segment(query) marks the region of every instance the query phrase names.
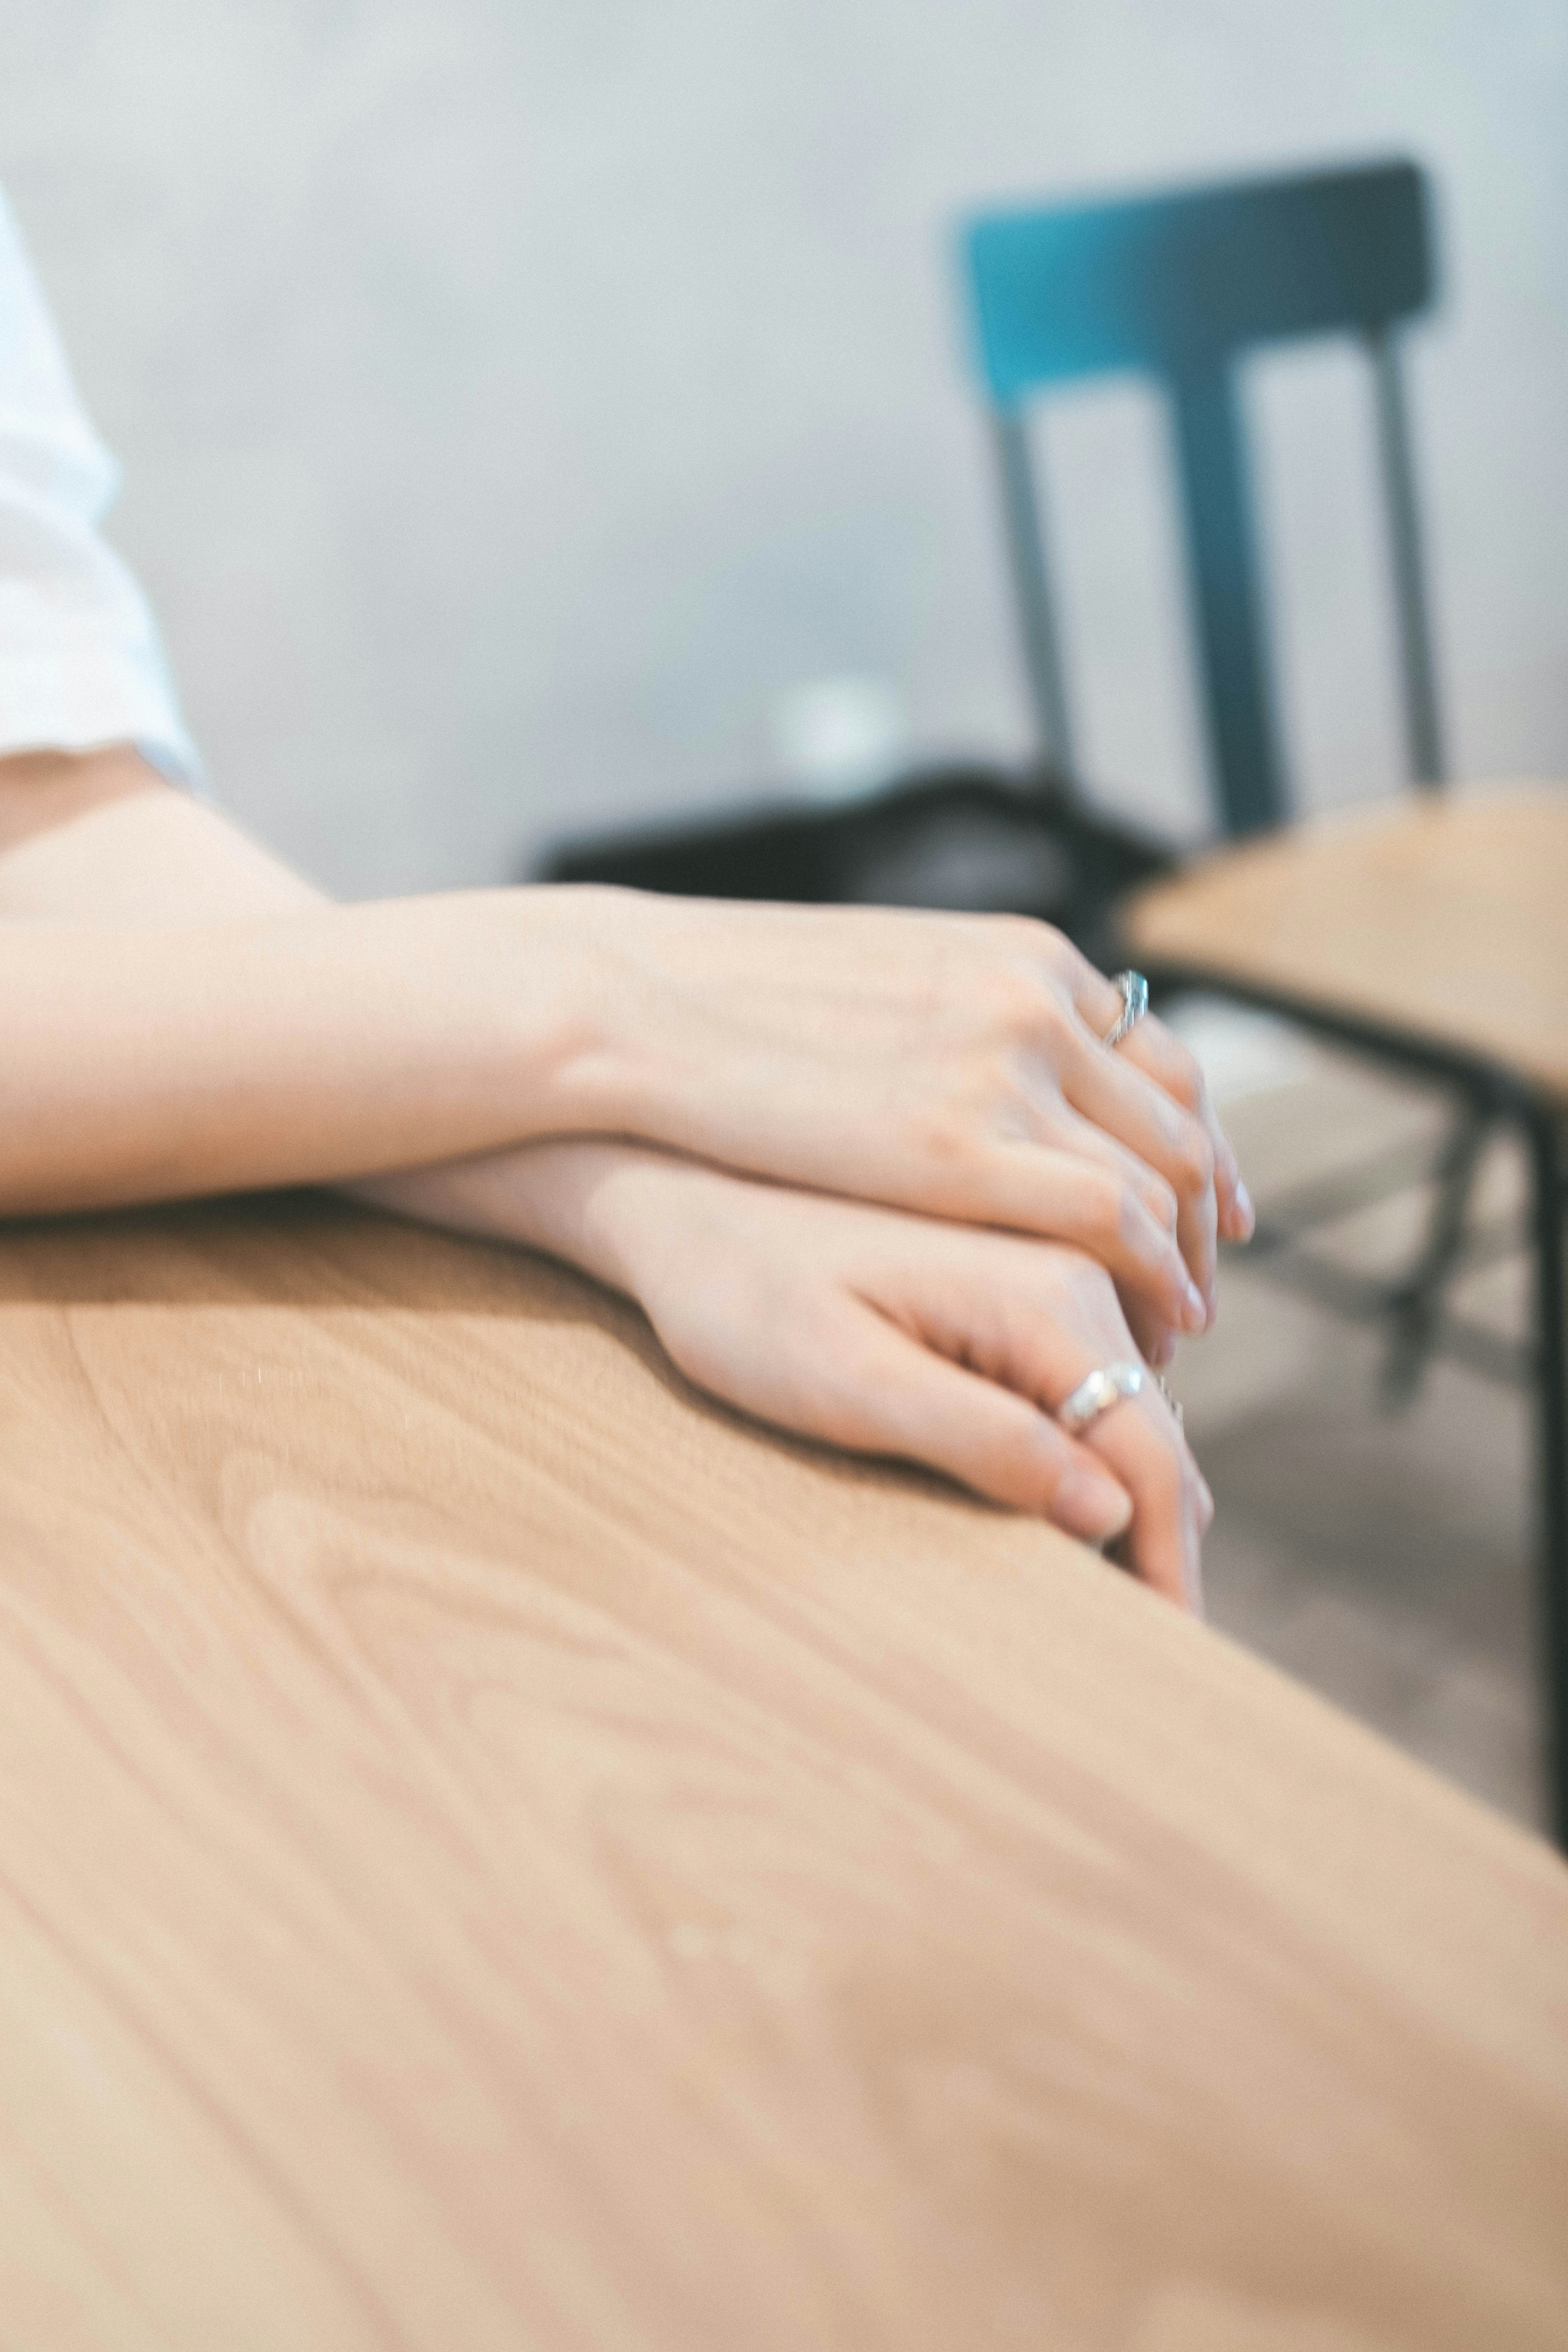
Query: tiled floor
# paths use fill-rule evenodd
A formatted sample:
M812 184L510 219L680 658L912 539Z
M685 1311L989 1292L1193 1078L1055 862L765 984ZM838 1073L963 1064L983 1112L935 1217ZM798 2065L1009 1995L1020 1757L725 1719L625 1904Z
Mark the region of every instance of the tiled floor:
M1526 1397L1447 1363L1434 1366L1413 1406L1391 1416L1380 1402L1378 1338L1289 1296L1238 1255L1226 1263L1220 1322L1211 1338L1184 1350L1173 1378L1218 1508L1205 1559L1211 1620L1481 1797L1525 1822L1543 1821L1533 1650L1529 1423ZM1296 1040L1199 1020L1193 1039L1210 1065L1249 1181L1261 1203L1286 1184L1441 1125L1442 1106L1377 1081L1347 1060L1304 1050ZM1421 1229L1424 1196L1410 1193L1325 1235L1337 1254L1362 1265L1397 1264ZM1523 1328L1522 1261L1504 1265L1466 1286L1462 1302L1504 1330ZM1499 1147L1485 1168L1483 1208L1507 1207L1521 1180L1509 1148Z

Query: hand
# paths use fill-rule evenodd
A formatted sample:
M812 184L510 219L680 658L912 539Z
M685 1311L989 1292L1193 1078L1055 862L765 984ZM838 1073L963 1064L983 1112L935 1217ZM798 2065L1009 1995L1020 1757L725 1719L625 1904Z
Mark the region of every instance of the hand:
M1003 1226L1075 1244L1108 1266L1145 1351L1161 1360L1174 1333L1205 1329L1215 1311L1215 1232L1240 1240L1251 1233L1252 1209L1194 1057L1151 1015L1113 1052L1100 1042L1120 1011L1120 994L1058 931L1025 919L724 905L602 892L595 917L613 981L607 1019L621 1129L755 1173L964 1223Z
M1102 1416L1080 1442L1068 1437L1050 1414L1092 1369L1138 1355L1108 1275L1077 1250L763 1184L647 1149L617 1144L566 1143L538 1146L355 1187L365 1198L447 1223L536 1243L638 1299L674 1362L698 1385L773 1424L862 1453L906 1458L946 1473L997 1503L1039 1515L1090 1542L1111 1543L1139 1578L1193 1610L1199 1608L1199 1545L1214 1507L1174 1419L1152 1385Z

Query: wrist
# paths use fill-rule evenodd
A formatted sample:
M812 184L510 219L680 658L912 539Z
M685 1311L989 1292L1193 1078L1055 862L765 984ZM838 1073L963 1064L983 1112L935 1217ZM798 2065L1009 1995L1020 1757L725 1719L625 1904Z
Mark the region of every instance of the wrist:
M605 1137L644 1132L643 1106L650 1097L651 1056L646 1013L651 978L637 943L649 918L646 894L591 885L531 887L496 895L501 937L498 943L521 1097L531 1117L518 1139L574 1136ZM468 921L472 900L452 901L459 926ZM481 984L494 991L494 966Z
M670 1244L676 1221L676 1192L700 1182L707 1171L669 1161L656 1152L619 1140L573 1138L535 1143L357 1181L342 1188L351 1196L401 1214L481 1237L515 1243L560 1258L642 1303L654 1278L656 1260Z

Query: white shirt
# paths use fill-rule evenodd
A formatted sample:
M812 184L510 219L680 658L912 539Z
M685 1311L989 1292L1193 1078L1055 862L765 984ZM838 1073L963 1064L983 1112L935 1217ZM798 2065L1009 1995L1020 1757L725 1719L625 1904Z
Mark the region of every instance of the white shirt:
M138 582L95 530L117 493L120 471L86 415L10 207L0 191L0 753L37 748L70 749L129 740L166 775L198 782L201 764L184 725L155 624Z

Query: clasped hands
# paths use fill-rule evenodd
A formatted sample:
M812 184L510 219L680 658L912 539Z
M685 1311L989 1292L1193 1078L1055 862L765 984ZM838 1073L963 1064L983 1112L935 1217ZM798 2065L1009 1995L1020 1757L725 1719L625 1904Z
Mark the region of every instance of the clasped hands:
M1038 1513L1092 1542L1110 1543L1138 1577L1191 1608L1199 1605L1199 1549L1213 1503L1175 1420L1153 1382L1075 1441L1051 1412L1096 1365L1140 1355L1156 1369L1215 1315L1216 1239L1248 1236L1252 1210L1194 1057L1151 1015L1113 1052L1101 1042L1120 1009L1119 992L1056 930L1023 919L692 904L613 892L552 893L595 949L599 1017L564 1079L579 1136L448 1168L439 1214L488 1232L505 1227L583 1265L639 1300L672 1360L694 1382L767 1421L843 1446L934 1465L999 1504Z
M1120 994L1058 932L1024 919L694 902L594 887L482 891L340 908L122 749L8 761L9 845L0 837L0 994L12 1014L0 1097L0 1214L49 1212L271 1184L332 1183L416 1217L551 1250L637 1299L676 1364L698 1384L767 1421L851 1449L911 1459L1104 1545L1147 1583L1195 1608L1201 1538L1213 1506L1174 1418L1152 1382L1073 1439L1052 1413L1092 1370L1139 1354L1156 1368L1213 1320L1217 1237L1246 1239L1252 1212L1194 1059L1152 1015L1109 1049Z

